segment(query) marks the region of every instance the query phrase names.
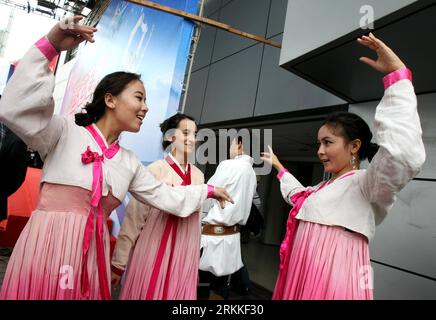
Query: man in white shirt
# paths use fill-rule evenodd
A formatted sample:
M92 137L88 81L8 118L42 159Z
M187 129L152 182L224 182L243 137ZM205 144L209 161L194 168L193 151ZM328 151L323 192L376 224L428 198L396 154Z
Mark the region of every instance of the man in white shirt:
M205 277L210 279L211 287L226 299L228 298L228 290L230 282L230 276L243 267L241 255L240 238L239 226L246 224L249 216L252 202L256 187L256 177L253 167L253 159L244 153L244 147L242 143L242 139L239 138L232 141L230 148L230 160L222 161L217 168L216 172L207 183L221 185L233 196L234 204L222 209L217 202L213 201L202 220L202 231L201 244L202 250L199 269L211 274L201 273L203 279Z

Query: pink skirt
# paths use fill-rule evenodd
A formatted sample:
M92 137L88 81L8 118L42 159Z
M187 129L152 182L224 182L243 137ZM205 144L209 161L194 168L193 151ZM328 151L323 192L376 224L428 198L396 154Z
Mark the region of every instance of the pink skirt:
M89 213L91 192L82 188L45 183L42 188L37 209L32 214L21 234L15 246L9 261L0 293L0 299L39 300L48 300L81 299L81 289L80 285L83 237L88 214ZM88 253L88 270L90 285L90 294L89 299L100 299L100 290L97 267L95 232ZM111 195L102 199L103 211L106 218L120 202ZM110 273L109 262L110 246L108 229L105 223L104 230L104 238L108 283L110 283Z
M167 243L161 264L156 276L154 290L151 285L153 272L156 262L160 245L169 214L153 208L145 224L137 241L127 268L125 281L120 296L121 300L146 300L148 291L151 300L195 300L197 296L198 275L201 229L200 217L198 211L185 218L177 218L177 230L175 236L175 243L172 242L172 230ZM166 298L163 294L167 291ZM173 254L170 260L172 248Z
M280 271L272 299L279 300L373 300L371 266L369 256L368 241L365 236L345 230L343 227L322 225L304 221L300 221L295 237L290 259L288 264L283 267L288 268L287 275L283 277L283 271Z

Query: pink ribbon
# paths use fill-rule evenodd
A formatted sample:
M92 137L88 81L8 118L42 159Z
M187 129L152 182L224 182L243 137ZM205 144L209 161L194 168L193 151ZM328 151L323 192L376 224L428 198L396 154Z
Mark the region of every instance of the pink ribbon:
M292 196L291 200L294 205L291 210L288 217L286 234L284 239L281 244L280 249L280 270L282 270L287 260L292 247L294 236L299 223L299 221L296 217L300 209L305 201L314 191L313 189L309 189L298 193Z
M46 37L43 37L35 43L35 45L47 59L48 61L52 61L58 54L58 53L54 47Z
M171 266L172 262L177 232L178 220L179 218L173 215L169 215L165 227L164 232L162 236L156 259L153 269L148 289L146 295L146 300L152 300L154 295L158 277L166 248L171 231L172 229L172 233L170 255L168 263L168 269L166 275L164 284L162 300L167 300L168 292L168 288L170 277L170 272L169 267ZM185 175L175 162L168 156L165 159L177 174L183 179L182 186L191 185L191 168L189 163Z
M383 78L384 88L386 90L390 87L396 83L401 80L407 79L411 81L412 81L413 78L411 70L407 68L402 68L390 73Z
M86 223L84 235L82 252L81 289L82 297L86 298L89 297L89 277L87 267L87 263L88 253L94 232L94 218L96 212L97 216L96 222L97 226L96 244L97 254L97 264L100 287L100 292L102 300L110 300L111 298L107 276L107 272L104 249L104 244L103 227L104 223L103 212L101 204L103 176L103 166L104 158L110 159L119 151L120 147L118 143L113 144L107 149L103 140L94 127L92 125L85 127L91 134L101 149L103 154L101 155L92 151L88 145L87 150L82 154L82 163L85 165L93 163L93 176L91 200L91 206Z
M207 185L208 190L207 197L208 198L213 198L213 197L215 193L215 186L211 185Z

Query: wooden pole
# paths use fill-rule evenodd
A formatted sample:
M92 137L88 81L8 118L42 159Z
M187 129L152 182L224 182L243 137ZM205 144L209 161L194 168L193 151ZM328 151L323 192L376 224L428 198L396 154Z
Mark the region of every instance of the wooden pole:
M275 42L252 34L235 29L228 25L211 19L188 13L184 11L176 9L166 6L155 3L151 1L143 0L126 0L126 1L140 5L158 10L192 20L201 23L211 26L215 27L222 30L266 44L277 48L281 48L281 44Z

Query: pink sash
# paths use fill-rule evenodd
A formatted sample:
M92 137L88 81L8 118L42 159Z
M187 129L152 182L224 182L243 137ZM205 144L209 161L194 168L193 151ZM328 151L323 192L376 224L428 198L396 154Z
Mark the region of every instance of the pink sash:
M172 230L171 247L170 255L168 263L168 267L171 266L175 244L178 222L179 217L169 214L161 240L156 259L152 273L149 285L146 296L146 300L152 300L154 294L159 273L165 251L171 230ZM165 159L177 174L181 177L183 181L181 185L184 186L191 184L191 168L189 163L188 165L186 174L184 174L176 163L168 156ZM167 300L170 272L168 268L165 279L162 300Z
M108 148L106 148L104 141L92 125L85 127L91 134L104 154L100 155L96 152L92 152L89 146L86 151L82 154L82 163L85 165L93 163L93 180L92 187L91 206L86 223L83 242L81 273L81 289L82 297L86 298L89 297L89 279L87 265L88 252L94 232L94 217L97 212L97 233L96 238L97 260L97 264L100 287L100 292L102 300L110 300L111 296L108 283L107 274L107 269L104 251L103 226L104 222L101 203L102 193L103 171L103 166L104 158L111 159L119 151L120 147L118 143L114 143Z
M294 205L291 210L288 217L286 234L284 239L280 247L280 268L278 277L274 291L272 299L275 300L281 299L287 276L288 270L287 266L288 266L290 257L292 252L293 242L299 224L299 220L295 218L297 217L299 211L308 197L312 194L319 191L325 187L325 186L329 185L331 181L325 181L317 190L311 189L307 189L304 191L295 194L291 197L291 201ZM351 172L339 178L339 180L355 174L355 172Z

